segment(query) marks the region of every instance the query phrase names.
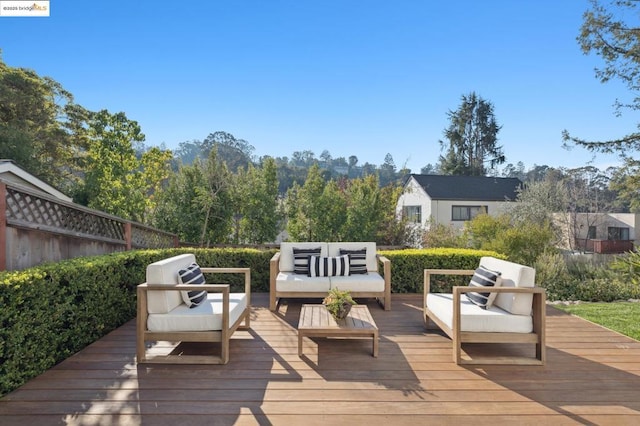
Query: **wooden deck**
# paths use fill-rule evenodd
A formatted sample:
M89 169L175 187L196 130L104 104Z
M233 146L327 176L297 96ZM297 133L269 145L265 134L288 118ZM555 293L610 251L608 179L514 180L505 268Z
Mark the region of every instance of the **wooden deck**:
M380 331L379 358L371 357L371 339L305 338L304 357L298 357L296 327L301 304L309 300L289 301L276 315L268 310L268 294L253 295L254 306L251 331L236 333L232 341L230 362L226 365L191 366L187 365L135 365L135 322L130 322L0 400L0 425L219 425L234 424L375 425L462 424L487 425L640 424L640 343L547 306L547 366L457 366L452 362L451 341L443 335L423 328L420 295L393 295L392 311L385 311L372 302L368 305ZM491 349L467 345L466 350L486 351Z

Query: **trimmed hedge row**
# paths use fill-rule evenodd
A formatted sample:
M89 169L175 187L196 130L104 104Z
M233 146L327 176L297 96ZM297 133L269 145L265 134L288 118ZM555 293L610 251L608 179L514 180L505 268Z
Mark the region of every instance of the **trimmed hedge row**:
M480 257L489 256L506 259L504 255L491 251L464 249L442 248L432 249L381 250L379 253L389 258L391 265L391 287L393 293L423 293L424 269L467 269L474 270L479 265ZM468 285L469 277L452 276L432 278L433 292L451 292L452 285Z
M182 253L194 253L199 265L213 267L250 267L253 292L269 292L269 260L277 250L217 248L209 249L184 248L178 249L130 251L95 257L81 258L43 265L25 270L0 273L0 396L13 390L130 320L136 317L136 286L144 281L146 266L155 261ZM434 249L430 250L397 250L380 252L391 260L392 293L422 292L423 268L475 269L481 256L490 255L504 257L493 252L451 249ZM243 277L233 274L216 275L215 283L229 283L236 292L243 286ZM438 284L445 291L453 282L444 280Z

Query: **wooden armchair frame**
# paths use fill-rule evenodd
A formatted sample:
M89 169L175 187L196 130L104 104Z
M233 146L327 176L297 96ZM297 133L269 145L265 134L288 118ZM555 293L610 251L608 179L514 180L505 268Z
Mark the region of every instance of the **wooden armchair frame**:
M453 340L453 361L457 364L508 364L531 365L544 365L546 358L545 336L546 306L546 298L545 289L538 287L481 287L453 286L453 308L452 327L450 328L427 307L427 296L430 291L431 275L473 275L475 270L424 269L424 287L423 304L425 325L429 327L429 319L433 322ZM533 331L529 333L501 332L468 332L460 330L461 319L460 304L461 294L470 292L511 293L533 293L532 315L533 321ZM474 359L462 359L461 343L530 343L535 344L535 358L515 357L490 357Z
M251 290L250 268L213 268L201 267L202 274L221 273L244 273L244 288L247 299L247 306L234 324L230 324L229 300L230 288L229 284L211 284L189 285L183 284L161 285L150 285L146 283L138 285L137 290L137 363L225 364L229 361L229 339L237 329L250 329ZM147 305L147 291L189 291L191 290L204 290L210 293L222 293L223 313L221 330L203 331L157 332L149 331L147 327L148 312ZM171 355L147 357L146 341L221 342L221 352L219 356L213 355Z

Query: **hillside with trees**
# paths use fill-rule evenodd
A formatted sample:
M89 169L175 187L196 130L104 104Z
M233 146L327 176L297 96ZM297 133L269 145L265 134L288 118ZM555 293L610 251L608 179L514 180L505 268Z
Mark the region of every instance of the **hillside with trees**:
M73 96L52 78L39 76L35 71L8 66L0 60L0 157L14 160L21 167L73 197L76 203L178 234L181 240L205 246L221 243L259 244L274 241L283 230L293 239L315 239L374 240L380 244L403 244L415 239L396 215L395 206L405 178L412 170L397 167L392 156L387 153L382 164L360 163L356 153L347 157L334 157L326 149L318 155L310 150L295 151L288 157L254 156L255 148L250 142L224 131L214 131L201 140L182 141L174 151L162 147L146 146L143 128L123 112L91 111L75 103ZM503 147L497 143L499 128L491 103L473 93L462 96L458 109L449 111L450 125L444 131L445 140L436 142L443 153L434 167L430 163L420 171L424 173L485 175L517 177L526 183L549 182L566 187L572 198L571 208L576 211L603 209L614 211L638 211L640 206L634 184L638 167L630 162L620 168L602 171L589 167L571 170L536 165L527 171L521 162L500 167L505 161Z

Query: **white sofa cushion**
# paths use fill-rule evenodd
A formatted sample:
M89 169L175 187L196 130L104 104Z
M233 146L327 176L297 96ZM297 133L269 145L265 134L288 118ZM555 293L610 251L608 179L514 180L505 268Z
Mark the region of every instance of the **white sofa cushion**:
M366 292L382 292L385 288L385 282L383 277L376 272L369 272L366 274L359 274L347 276L336 276L330 277L330 282L331 288L336 288L343 290Z
M187 267L195 262L195 254L183 254L161 260L148 265L146 269L146 280L147 284L160 285L174 285L179 283L178 276L178 271ZM182 297L180 291L149 291L147 301L148 305L147 312L162 314L167 313L183 303Z
M328 256L340 256L340 249L351 250L355 250L366 249L366 265L367 271L374 272L378 272L378 265L376 243L374 242L328 242Z
M147 324L149 331L156 332L204 331L214 331L222 329L222 320L223 306L221 293L208 293L206 300L197 306L190 308L184 304L181 304L168 313L160 314L149 314ZM247 305L247 295L244 293L230 293L229 314L229 326L233 325L240 317ZM174 293L180 293L175 290Z
M535 269L530 267L504 260L491 257L481 257L480 264L487 268L501 273L501 287L535 287ZM520 315L531 315L532 311L533 294L528 294L500 293L495 299L493 305L513 314Z
M296 274L291 271L287 272L280 271L276 277L276 290L280 292L328 292L330 288L330 277L309 277L305 275Z
M283 242L280 247L279 270L286 272L294 272L294 262L293 248L310 249L321 247L320 256L328 256L327 243L323 242Z
M461 319L460 330L470 332L500 332L531 333L533 330L533 320L531 315L520 315L512 314L494 305L490 308L484 309L476 305L469 300L463 293L461 296ZM447 327L452 328L453 316L453 295L449 293L428 293L426 304L433 314L446 324Z

